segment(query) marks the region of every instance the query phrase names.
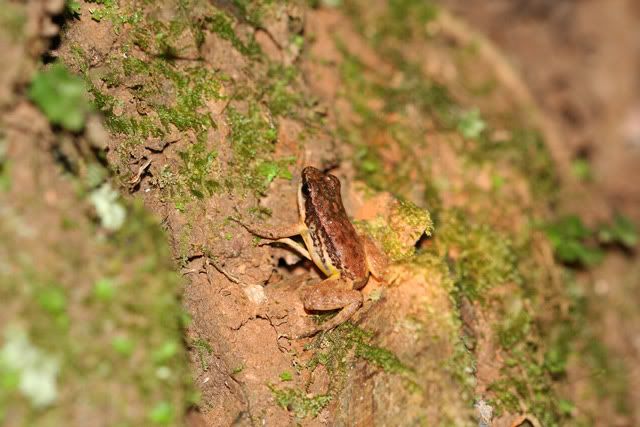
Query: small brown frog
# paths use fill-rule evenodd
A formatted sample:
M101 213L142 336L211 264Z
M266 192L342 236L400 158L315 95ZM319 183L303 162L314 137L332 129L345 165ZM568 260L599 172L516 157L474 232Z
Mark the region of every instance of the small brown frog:
M342 309L335 317L301 336L310 336L320 331L330 330L349 319L364 302L360 289L365 286L371 273L379 280L385 272L388 262L386 256L369 236L358 234L348 217L342 202L339 178L310 166L303 169L298 192L298 207L300 221L295 224L264 229L240 223L250 232L260 237L276 242L286 244L314 263L328 277L318 285L306 289L302 294L302 302L307 311L325 311ZM298 235L304 240L304 246L290 238Z

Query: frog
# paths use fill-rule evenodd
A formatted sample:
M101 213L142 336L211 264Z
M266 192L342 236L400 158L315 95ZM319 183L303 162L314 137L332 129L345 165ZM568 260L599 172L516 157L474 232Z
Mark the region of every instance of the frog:
M386 255L372 238L364 233L359 233L351 222L343 204L340 180L334 175L311 166L307 166L302 169L297 191L298 222L274 226L256 226L234 219L251 233L272 243L284 244L315 264L326 278L317 284L306 288L301 292L301 299L306 312L322 312L339 310L335 316L314 328L299 335L300 338L312 336L319 332L333 329L350 319L363 304L362 289L373 275L378 281L383 281L389 262ZM296 236L301 236L303 245L292 238Z

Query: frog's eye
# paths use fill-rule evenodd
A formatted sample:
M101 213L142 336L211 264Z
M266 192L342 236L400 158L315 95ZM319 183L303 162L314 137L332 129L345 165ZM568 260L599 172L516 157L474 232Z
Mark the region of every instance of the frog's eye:
M301 189L303 195L308 197L310 193L308 184L307 183L303 183Z

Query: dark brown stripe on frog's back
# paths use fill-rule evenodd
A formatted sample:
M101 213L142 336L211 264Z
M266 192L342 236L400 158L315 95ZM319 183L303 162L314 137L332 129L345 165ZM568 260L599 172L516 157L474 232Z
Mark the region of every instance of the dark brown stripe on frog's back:
M327 271L329 270L329 264L333 265L336 269L341 270L342 266L339 260L337 262L330 255L331 263L328 262L325 257L325 252L331 255L335 250L331 241L328 237L326 231L322 226L309 196L305 201L305 223L309 231L314 247L324 266Z

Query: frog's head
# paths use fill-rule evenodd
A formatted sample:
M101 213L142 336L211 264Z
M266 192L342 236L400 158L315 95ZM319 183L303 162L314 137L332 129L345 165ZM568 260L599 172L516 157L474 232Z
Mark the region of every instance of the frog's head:
M329 205L338 203L341 207L341 187L339 179L335 176L329 173L325 173L318 169L311 166L307 166L302 170L298 196L299 205L302 210L317 210L325 208Z

